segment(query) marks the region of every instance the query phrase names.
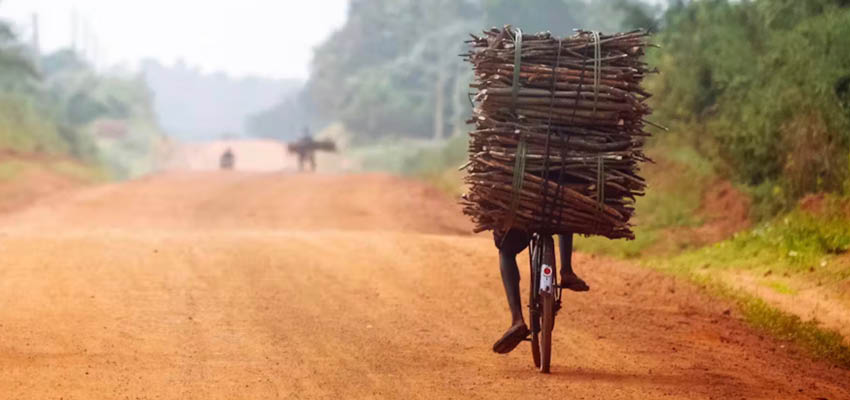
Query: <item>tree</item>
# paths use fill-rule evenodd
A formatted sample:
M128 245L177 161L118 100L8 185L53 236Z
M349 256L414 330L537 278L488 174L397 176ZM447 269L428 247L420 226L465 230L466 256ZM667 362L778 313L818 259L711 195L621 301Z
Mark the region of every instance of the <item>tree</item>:
M31 55L26 46L21 43L12 28L10 24L4 21L0 21L0 72L0 84L2 88L8 91L27 89L31 86L32 81L39 78L39 74L32 60Z
M618 29L626 19L629 23L650 25L654 15L652 9L637 5L634 0L611 0L589 3L583 0L436 0L426 2L419 0L352 0L347 23L316 50L306 93L320 117L328 121L339 120L361 141L396 136L441 139L464 128L464 116L469 115L468 85L471 80L471 70L458 55L464 52L467 35L491 26L513 24L527 31L550 30L559 35L571 34L574 27ZM591 14L608 16L593 19ZM594 26L581 26L582 21Z

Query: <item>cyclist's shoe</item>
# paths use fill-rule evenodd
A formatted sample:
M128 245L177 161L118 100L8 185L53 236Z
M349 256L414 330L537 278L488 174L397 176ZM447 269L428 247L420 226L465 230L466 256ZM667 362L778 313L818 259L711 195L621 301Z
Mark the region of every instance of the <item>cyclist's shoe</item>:
M523 321L509 328L502 338L497 341L493 346L493 351L500 354L505 354L510 352L516 348L529 334L529 330Z
M586 284L587 283L575 274L562 274L561 279L560 287L569 290L579 292L585 292L590 290L590 287Z

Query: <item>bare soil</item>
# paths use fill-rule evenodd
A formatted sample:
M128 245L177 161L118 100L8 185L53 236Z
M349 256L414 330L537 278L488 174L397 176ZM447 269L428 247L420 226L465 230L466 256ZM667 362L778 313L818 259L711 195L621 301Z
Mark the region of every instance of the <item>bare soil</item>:
M75 177L64 175L45 166L45 162L54 162L61 161L71 163L76 162L69 159L64 159L60 157L41 154L33 154L19 153L8 150L0 150L0 164L8 162L15 163L15 169L10 176L0 177L0 215L25 208L35 201L50 196L68 192L82 187L88 184Z
M82 190L60 198L48 198L0 220L0 398L22 399L442 398L707 399L850 399L850 372L807 357L790 345L764 337L742 325L728 304L706 297L699 288L628 263L578 254L575 266L594 289L586 294L568 294L556 325L552 376L534 372L526 344L508 356L494 355L489 348L508 325L508 315L491 238L466 234L471 226L452 201L426 185L384 175L302 175L282 173L181 172Z
M692 248L699 247L719 242L729 238L736 233L751 227L751 221L749 217L751 203L750 199L727 180L717 179L708 185L702 197L700 206L696 213L704 222L696 227L678 227L666 229L663 233L663 239L650 249L649 253L658 254L671 254L688 247Z

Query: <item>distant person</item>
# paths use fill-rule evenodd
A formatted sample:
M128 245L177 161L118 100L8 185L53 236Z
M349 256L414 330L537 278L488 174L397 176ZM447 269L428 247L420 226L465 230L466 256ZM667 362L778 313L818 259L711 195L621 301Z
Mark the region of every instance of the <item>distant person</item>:
M303 144L303 150L299 152L299 170L304 171L304 164L308 163L310 167L310 171L315 171L316 167L315 157L316 143L312 136L308 127L305 127L303 131L303 135L299 142Z
M231 148L227 148L225 152L221 155L220 160L220 169L225 170L232 170L235 165L235 156Z
M315 157L316 143L313 138L308 127L305 127L303 131L303 135L294 145L290 145L290 151L293 151L297 154L298 158L299 171L304 171L305 167L305 164L309 164L310 171L315 171L316 167Z
M289 143L287 147L289 152L297 154L298 157L299 171L305 171L305 164L309 165L310 171L316 171L315 151L337 152L336 144L330 140L324 140L318 141L314 140L310 133L309 128L305 127L303 131L303 136L295 142Z

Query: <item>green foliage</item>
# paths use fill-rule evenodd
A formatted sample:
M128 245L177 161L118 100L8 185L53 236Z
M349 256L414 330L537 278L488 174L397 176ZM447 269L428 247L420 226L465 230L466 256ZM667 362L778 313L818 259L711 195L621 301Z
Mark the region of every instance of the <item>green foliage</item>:
M38 73L30 58L26 48L19 42L11 26L6 21L0 21L0 69L3 73L0 76L0 85L8 88L18 86L22 83L37 77Z
M99 138L95 141L98 152L98 162L106 167L113 179L127 179L141 176L154 170L165 145L165 139L159 128L152 119L140 118L137 117L122 121L125 131L124 137L116 138ZM97 125L93 123L84 129L90 135L95 136Z
M307 85L306 95L313 110L326 121L340 121L355 134L355 141L362 143L390 138L444 139L451 133L465 130L464 122L470 111L468 84L471 80L471 70L458 55L467 50L464 43L470 33L476 33L488 27L512 24L528 31L550 30L558 34L570 34L575 27L616 30L654 24L654 9L635 0L612 0L588 2L581 0L483 0L438 0L426 2L415 0L355 0L350 5L348 22L316 50L311 77ZM279 121L285 120L287 115L297 118L287 105L276 111Z
M464 192L463 173L457 169L467 160L467 138L463 135L457 135L445 141L440 142L408 139L359 146L349 151L349 155L358 161L363 169L371 171L385 171L417 178L426 181L451 196L457 198Z
M403 175L416 176L438 170L442 171L449 167L448 163L441 160L446 149L446 143L426 140L407 139L399 140L386 140L365 145L356 146L350 151L350 155L358 161L363 169L369 171L384 171ZM425 165L429 162L435 162L431 165ZM436 163L440 163L439 167Z
M582 26L582 16L586 15L587 4L579 1L547 0L484 0L483 5L487 26L502 26L508 24L520 27L529 32L536 32L549 31L557 35L565 35L572 34L572 29Z
M665 16L663 32L656 38L665 50L654 53L654 62L664 73L649 84L656 97L656 119L687 127L676 132L699 131L691 137L697 147L715 147L726 169L742 182L754 188L757 204L768 210L767 214L790 208L794 200L806 193L816 191L841 191L847 178L847 147L850 142L850 115L846 93L850 82L850 12L843 1L821 0L802 2L790 0L737 2L722 0L704 0L671 6Z
M798 209L785 215L763 223L751 230L739 233L727 240L713 245L666 259L661 263L664 269L695 273L699 271L706 273L724 270L747 270L755 273L804 274L810 279L817 279L823 282L836 282L850 278L850 269L832 260L850 250L850 217L846 200L836 197L829 197L824 200L820 209L813 211Z
M428 138L461 123L461 112L468 113L468 102L465 97L468 72L457 55L461 53L466 34L480 29L473 2L446 0L427 2L411 0L358 0L351 3L347 24L316 50L311 78L307 86L307 94L325 120L341 120L361 141L393 136Z
M0 162L0 182L7 181L15 177L26 167L26 163L18 160L4 160Z
M324 123L316 114L308 96L302 93L295 96L285 98L271 108L251 115L245 121L246 129L248 133L255 136L280 140L291 140L296 139L306 126L313 131L319 131L324 127Z
M785 283L777 280L773 280L764 284L768 287L778 293L788 295L794 295L798 293L798 291L792 288Z
M45 120L30 100L24 97L0 93L0 148L4 148L22 152L49 151L63 151L67 149L67 145L62 139L55 125Z
M48 167L55 172L63 176L70 177L79 182L100 182L105 181L109 178L109 174L105 169L94 166L84 164L74 161L61 158L48 163Z
M8 149L23 153L65 153L91 164L104 164L110 167L115 177L130 177L151 170L153 153L157 144L162 141L162 135L155 126L150 93L140 78L100 75L72 50L63 50L41 57L19 42L8 25L0 22L0 149ZM98 123L112 120L118 125L131 127L116 136L106 138L101 136ZM65 166L62 173L76 174L73 168ZM35 64L39 65L41 71L36 71Z

